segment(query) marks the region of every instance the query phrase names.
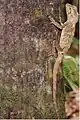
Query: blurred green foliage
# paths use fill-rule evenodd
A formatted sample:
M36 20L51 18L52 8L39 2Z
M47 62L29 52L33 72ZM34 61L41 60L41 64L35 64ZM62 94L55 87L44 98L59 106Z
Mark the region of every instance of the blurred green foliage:
M77 63L76 58L70 57L72 56L65 55L63 61L63 75L65 82L65 87L67 90L71 90L72 89L73 90L78 89L79 85L79 70L78 61Z

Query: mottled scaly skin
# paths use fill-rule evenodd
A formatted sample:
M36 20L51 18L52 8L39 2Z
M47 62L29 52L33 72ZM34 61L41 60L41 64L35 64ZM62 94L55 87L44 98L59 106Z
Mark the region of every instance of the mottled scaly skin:
M62 48L63 53L66 53L70 47L73 39L72 39L74 35L75 31L75 25L72 23L70 23L68 24L64 27L62 31L60 41L60 45L59 43L61 50Z
M62 28L62 33L61 34L60 41L59 45L60 49L58 49L58 56L54 65L53 72L53 98L55 106L57 116L58 116L57 107L56 101L57 103L56 96L56 91L57 79L57 75L59 71L59 67L63 59L64 54L67 52L70 47L72 43L73 37L75 33L75 28L76 24L78 21L78 16L77 7L73 5L67 3L66 6L67 21L61 26L57 24L59 23L54 22L56 21L54 19L49 16L50 19L53 24L60 29Z
M78 16L77 7L73 5L71 5L67 3L66 6L67 20L63 25L62 27L63 27L60 39L60 44L59 42L60 47L65 55L66 51L67 52L70 47L72 43L73 37L75 33L75 26L78 21Z

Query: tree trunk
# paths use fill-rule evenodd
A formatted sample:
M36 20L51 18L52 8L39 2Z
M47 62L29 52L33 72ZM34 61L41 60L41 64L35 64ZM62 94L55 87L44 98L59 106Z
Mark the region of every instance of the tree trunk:
M0 3L0 119L12 118L17 119L25 119L33 118L42 119L50 118L48 119L58 118L53 102L52 95L52 79L51 75L52 69L49 69L50 67L53 68L54 63L57 56L56 50L55 48L58 43L60 36L61 31L60 31L52 24L51 23L47 16L49 15L54 16L57 21L59 21L59 14L60 4L61 6L60 0L6 0L1 0ZM64 90L64 85L63 80L59 75L57 83L58 83L57 88L57 101L59 118L65 118L65 111Z

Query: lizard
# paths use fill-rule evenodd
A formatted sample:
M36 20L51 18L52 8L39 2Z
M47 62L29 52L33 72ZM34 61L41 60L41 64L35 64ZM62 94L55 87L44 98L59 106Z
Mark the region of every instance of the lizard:
M60 24L55 21L54 18L53 18L50 16L48 16L52 24L53 24L58 28L62 30L59 43L59 49L57 49L58 53L58 55L55 62L53 69L53 98L56 111L57 116L59 117L57 113L58 112L57 108L56 93L57 87L56 89L57 85L56 87L57 81L57 73L58 75L60 65L62 62L64 55L65 54L67 53L72 43L74 34L75 34L75 28L76 24L78 21L78 16L77 7L74 5L72 5L68 3L67 2L65 6L66 8L66 12L67 18L66 22Z

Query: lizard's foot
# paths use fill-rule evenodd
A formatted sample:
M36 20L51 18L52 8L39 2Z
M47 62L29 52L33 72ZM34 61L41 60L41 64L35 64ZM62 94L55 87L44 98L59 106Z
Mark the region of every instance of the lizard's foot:
M60 24L63 28L64 23L62 23L61 17L59 17L60 21Z
M62 29L63 28L62 25L61 25L57 22L54 20L55 19L50 16L47 17L50 19L51 23L53 23L57 28Z

